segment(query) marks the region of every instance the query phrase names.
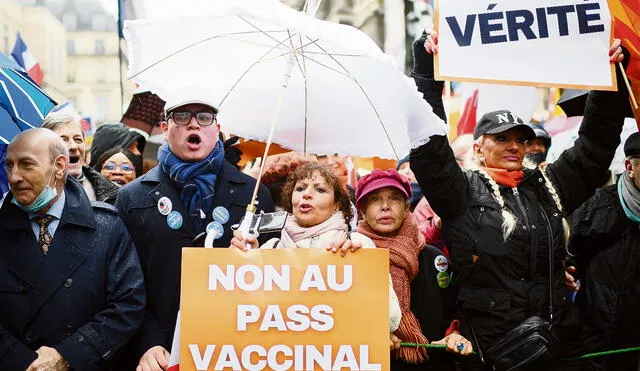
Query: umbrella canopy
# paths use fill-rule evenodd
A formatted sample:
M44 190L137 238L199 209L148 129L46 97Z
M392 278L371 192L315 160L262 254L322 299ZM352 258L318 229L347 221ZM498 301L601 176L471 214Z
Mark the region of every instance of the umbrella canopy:
M4 143L8 143L21 131L40 126L46 115L56 104L40 87L36 85L20 67L10 59L2 54L0 54L0 142Z
M557 103L568 117L577 116L583 116L587 98L589 91L585 90L565 89L559 99ZM626 117L634 118L630 103L625 109L624 113Z
M257 0L235 1L212 1L211 7L191 12L203 16L127 22L125 29L130 61L129 76L136 82L157 94L167 102L193 97L196 90L201 98L220 108L218 118L223 130L251 139L266 141L279 98L279 90L285 80L283 75L290 60L294 62L273 137L274 142L301 153L314 154L346 154L398 159L409 153L409 143L405 128L410 121L426 125L437 120L418 92L414 82L397 69L370 38L354 27L321 21L298 12L275 0Z

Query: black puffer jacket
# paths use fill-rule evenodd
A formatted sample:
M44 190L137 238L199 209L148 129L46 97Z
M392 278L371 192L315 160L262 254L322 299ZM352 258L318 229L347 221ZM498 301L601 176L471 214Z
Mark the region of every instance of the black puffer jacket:
M577 254L579 269L585 273L581 275L581 288L576 298L582 312L583 340L583 352L594 352L612 349L640 346L640 260L640 226L626 217L619 201L616 185L601 189L588 201L573 214L575 222L570 243L570 249ZM590 359L588 369L597 370L640 370L640 356L637 352Z
M572 331L567 326L572 322L564 279L565 248L561 222L562 216L545 186L545 181L539 169L525 171L525 178L517 188L499 187L507 209L516 216L517 226L509 238L504 242L501 225L503 221L501 210L486 180L476 172L461 170L445 136L432 136L427 143L411 151L411 167L429 203L442 219L444 240L450 250L454 272L459 290L458 299L463 321L461 332L467 338L474 339L468 324L472 323L481 350L485 351L510 330L532 315L541 315L548 318L549 296L549 242L553 244L552 276L554 314L553 331L558 338L565 341ZM589 95L582 125L574 147L564 152L556 162L548 165L546 173L558 192L565 212L570 213L582 204L607 179L607 170L617 147L623 122L622 108L628 102L623 88L623 93L593 92ZM419 40L414 45L414 54L418 53L414 77L420 91L438 114L444 119L441 94L443 84L432 80L432 68L424 68L425 53Z

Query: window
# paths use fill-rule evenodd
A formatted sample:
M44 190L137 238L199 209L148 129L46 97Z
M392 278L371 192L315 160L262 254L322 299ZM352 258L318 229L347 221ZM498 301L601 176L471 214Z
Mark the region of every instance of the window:
M8 26L6 25L5 24L3 28L4 40L4 53L7 54L9 53L9 49Z
M95 121L103 121L107 119L108 118L109 104L108 96L106 95L96 95L95 99L96 105L96 114Z
M100 83L105 83L107 80L107 71L104 69L100 69L97 73L97 82Z
M69 56L75 55L75 40L71 39L68 39L66 45L67 43L67 55L71 55Z
M91 29L94 31L107 31L107 20L105 16L99 14L92 16L91 23Z
M75 83L76 81L76 77L74 72L68 72L67 77L67 82L70 83Z
M95 40L95 55L104 55L105 53L105 49L104 40Z

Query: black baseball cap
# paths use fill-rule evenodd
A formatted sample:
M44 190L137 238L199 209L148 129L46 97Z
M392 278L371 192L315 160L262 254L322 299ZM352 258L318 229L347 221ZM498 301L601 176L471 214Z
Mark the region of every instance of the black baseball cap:
M473 136L474 140L476 140L481 136L485 134L497 134L515 128L521 128L525 134L527 140L532 139L536 137L535 133L532 128L525 124L522 119L508 110L499 110L486 113L478 122L474 129Z
M547 131L543 128L543 126L531 123L528 123L530 124L526 124L534 131L535 137L543 141L544 144L546 149L548 150L551 145L551 137Z
M625 157L640 157L640 133L636 132L629 136L625 142L624 147L624 151Z

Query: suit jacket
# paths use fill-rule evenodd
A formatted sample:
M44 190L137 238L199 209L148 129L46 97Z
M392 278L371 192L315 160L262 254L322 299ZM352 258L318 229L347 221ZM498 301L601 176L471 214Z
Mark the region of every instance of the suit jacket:
M169 350L172 341L180 297L181 248L201 245L204 240L193 241L203 230L194 225L174 183L157 165L146 174L123 187L120 191L116 204L135 242L141 261L147 288L148 303L143 323L127 348L120 357L123 363L120 367L127 370L135 366L144 352L153 346L160 345ZM231 225L238 223L245 213L246 207L250 201L255 185L255 180L239 171L231 165L225 162L218 176L214 189L214 199L212 209L219 206L226 208L230 213L229 221L223 225L224 235L213 244L217 247L228 247L232 236ZM183 226L176 230L171 229L167 223L167 218L158 211L158 201L165 196L171 201L173 210L181 214L183 218ZM259 208L270 213L274 208L268 189L261 185L258 196ZM206 215L206 223L212 220L212 210L207 210Z
M0 370L25 370L37 357L35 350L42 346L54 347L75 370L104 370L109 368L109 362L118 348L129 339L141 322L144 312L145 292L141 268L131 239L115 208L103 202L90 203L79 183L69 177L65 186L66 199L62 215L47 256L43 254L31 228L27 213L10 203L12 197L8 195L0 211Z

